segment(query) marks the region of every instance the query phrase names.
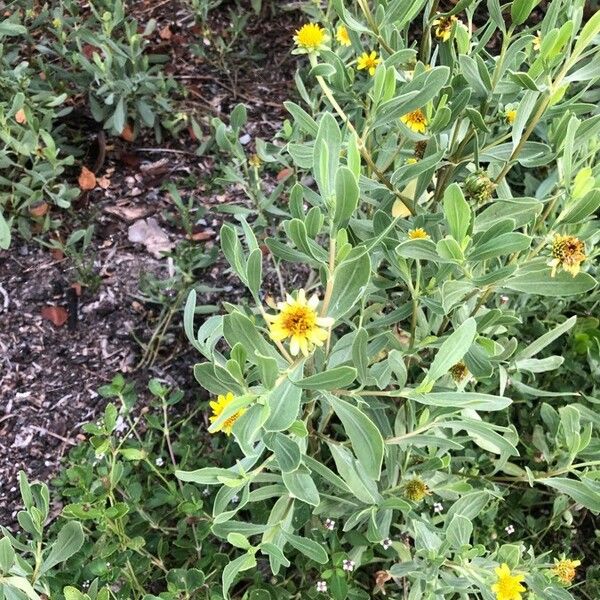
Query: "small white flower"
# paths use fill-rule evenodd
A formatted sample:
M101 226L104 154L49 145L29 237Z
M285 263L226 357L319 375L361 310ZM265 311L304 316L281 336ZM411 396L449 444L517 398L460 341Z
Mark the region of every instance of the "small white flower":
M508 303L510 299L509 296L505 295L501 295L500 297L501 303L502 304L504 305Z
M343 570L346 571L350 572L354 571L355 565L355 561L347 559L346 558L343 562L342 567L343 565Z
M210 495L210 491L208 487L204 487L206 488L202 491L202 495L205 497L209 496Z
M506 527L505 528L505 532L509 535L513 533L514 533L515 529L513 525L511 524Z
M157 457L155 461L156 466L161 467L164 465L164 459L161 457Z
M329 518L328 517L325 521L324 525L326 529L330 530L334 530L335 526L335 521Z
M327 592L327 583L324 581L318 581L316 584L316 588L318 592Z
M386 550L392 546L392 540L388 538L386 538L380 542L384 550Z
M443 506L441 503L437 502L433 505L434 514L435 513L441 513L443 510Z
M236 493L231 499L231 503L235 503L234 504L238 503L240 499L238 495Z

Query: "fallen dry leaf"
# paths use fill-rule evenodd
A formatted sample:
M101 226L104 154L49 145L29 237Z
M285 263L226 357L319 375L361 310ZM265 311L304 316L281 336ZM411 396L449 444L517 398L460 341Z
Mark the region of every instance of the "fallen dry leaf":
M27 122L27 120L25 112L23 109L19 109L16 113L15 115L15 119L18 124L23 124Z
M101 188L106 190L110 187L111 179L106 176L104 176L97 179L97 185Z
M78 178L78 182L81 189L85 191L94 189L96 185L96 178L94 173L87 168L88 167L83 166L80 174Z
M289 167L287 167L279 171L276 177L277 181L281 181L286 179L292 175L293 173L293 169Z
M32 217L37 218L42 217L48 212L49 208L48 204L44 200L29 207L29 212Z
M73 288L77 297L81 296L82 290L82 285L80 282L76 282L71 284L71 288Z
M127 222L132 222L144 218L150 213L151 209L147 206L143 206L127 204L117 204L103 208L105 212L112 214Z
M54 260L59 261L63 260L65 256L63 251L57 248L54 248L50 250L50 252Z
M165 27L159 30L159 35L161 39L166 40L170 40L173 34L171 30L169 25L167 24Z
M126 123L120 135L120 137L124 140L128 142L133 142L135 139L135 135L134 131L132 127L129 123Z
M45 319L51 321L54 325L59 327L63 325L67 321L68 317L68 313L66 309L62 307L58 306L44 306L41 311L41 316Z
M165 231L160 226L155 218L151 217L145 220L141 218L128 228L128 239L134 243L142 243L151 254L157 258L161 258L162 253L170 251L173 247L173 245Z
M210 239L214 237L215 235L215 231L211 229L207 229L202 231L196 232L191 235L191 239L195 241L205 241Z

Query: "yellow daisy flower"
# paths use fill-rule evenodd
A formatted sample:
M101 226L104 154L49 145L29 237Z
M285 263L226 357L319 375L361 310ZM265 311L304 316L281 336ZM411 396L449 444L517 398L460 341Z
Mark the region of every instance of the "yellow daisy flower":
M410 157L405 160L407 165L412 165L417 163L418 161L418 159L414 157Z
M576 574L576 567L581 565L581 560L572 560L564 558L560 560L555 560L555 565L552 569L553 574L565 585L570 585L572 582Z
M381 58L378 58L376 51L371 51L371 53L364 52L358 59L357 64L357 69L359 70L368 69L369 74L374 77L377 65L381 63Z
M327 34L324 28L315 23L307 23L298 30L296 31L293 39L298 47L309 52L316 52L327 40Z
M532 45L532 49L536 52L540 50L542 42L541 33L539 30L536 33L538 34L534 37Z
M586 260L585 247L584 243L578 238L574 236L556 234L552 244L552 259L549 263L552 268L552 277L554 277L559 267L568 272L574 277L579 273L581 263Z
M496 600L522 600L522 592L526 591L526 589L522 584L525 575L519 573L511 574L511 570L506 563L504 563L496 568L495 572L497 576L497 581L491 587L492 592L496 593Z
M513 108L507 108L505 111L504 116L506 121L509 125L513 125L517 115L517 110Z
M437 19L433 21L434 31L436 38L444 42L448 41L452 33L453 27L458 20L456 16L452 15L453 16L441 16Z
M417 239L429 239L429 235L427 233L423 228L416 228L408 231L408 238L412 240Z
M266 319L270 322L270 335L273 340L280 341L290 338L290 351L293 356L299 355L300 350L305 357L310 353L315 346L322 346L330 333L325 329L333 325L335 319L328 317L319 317L317 311L319 300L316 294L309 299L306 298L305 291L301 288L298 292L296 300L288 294L285 302L278 303L277 307L280 311L278 315L266 315Z
M426 129L427 125L427 119L425 115L421 109L417 109L399 118L409 129L415 132L420 133L424 133Z
M235 400L233 393L229 392L225 395L219 395L216 401L211 401L209 404L214 414L209 419L211 423L214 423L228 406ZM225 420L214 432L215 433L220 431L225 433L227 435L231 435L232 428L236 421L245 413L245 409L241 408Z
M344 25L340 25L337 29L336 40L342 45L347 47L351 45L351 41L346 27Z

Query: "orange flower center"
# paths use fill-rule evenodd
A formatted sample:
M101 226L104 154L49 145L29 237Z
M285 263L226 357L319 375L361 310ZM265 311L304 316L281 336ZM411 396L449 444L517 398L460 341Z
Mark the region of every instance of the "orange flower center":
M285 309L282 318L282 324L284 329L288 331L291 336L296 335L304 336L316 326L316 315L313 310L305 306L292 306Z

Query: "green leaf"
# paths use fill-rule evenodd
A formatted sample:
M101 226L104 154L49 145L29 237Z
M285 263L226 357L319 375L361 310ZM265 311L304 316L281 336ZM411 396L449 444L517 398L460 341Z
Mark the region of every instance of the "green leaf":
M459 549L468 544L473 531L473 525L471 520L459 514L455 514L449 522L446 531L446 539L450 544L452 548Z
M451 235L461 244L468 231L471 218L471 212L468 204L465 199L462 191L457 183L452 183L446 190L444 194L443 203L444 214L449 226Z
M23 25L12 22L8 20L0 21L0 37L6 36L10 36L23 35L27 34L27 28Z
M584 197L574 201L566 207L557 220L565 223L578 223L583 221L589 216L597 213L600 206L600 188L596 188L589 191Z
M537 479L536 482L541 483L569 496L578 503L597 513L600 512L600 483L590 480L579 480L566 478L554 477L552 478Z
M290 101L283 102L285 108L292 116L300 129L312 137L316 137L318 132L318 127L316 121L303 109L298 105Z
M256 362L255 353L265 356L275 358L281 365L285 364L283 359L279 354L275 348L264 339L251 319L237 311L223 317L223 334L232 349L238 342L246 349L249 362Z
M468 256L469 260L475 262L486 260L524 250L530 247L532 237L516 232L511 232L502 234L482 244L476 245Z
M559 325L550 331L544 334L526 347L516 355L515 359L524 359L533 357L555 340L571 329L575 324L577 320L577 316L572 316L563 323Z
M0 249L4 250L8 249L11 243L11 239L10 222L7 222L0 210Z
M581 272L573 278L571 274L560 271L552 278L550 267L546 269L530 272L518 272L506 282L502 285L507 289L525 293L535 295L554 297L564 297L586 293L596 287L597 283L593 277L586 273Z
M345 166L339 167L335 176L335 209L333 217L334 224L339 226L345 223L353 214L357 207L359 198L359 189L357 180L351 170Z
M320 498L319 493L308 469L301 465L297 470L290 472L283 472L282 475L283 482L292 497L303 501L312 506L318 506L320 502Z
M423 394L416 392L410 392L406 397L421 404L440 407L478 410L485 411L496 411L504 409L512 403L511 399L506 397L490 395L477 392L439 392Z
M0 541L0 570L6 573L9 572L13 565L15 560L15 553L12 547L10 539L7 537L3 537Z
M320 564L325 564L328 562L329 558L325 550L322 545L312 540L298 536L282 529L281 533L286 542L287 542L297 550L312 560Z
M355 368L347 366L340 366L305 378L295 382L297 386L305 389L322 390L341 389L345 388L349 385L356 379L357 371Z
M332 114L328 112L324 114L319 123L319 127L314 147L314 174L316 182L322 197L327 201L334 194L336 173L339 165L339 159L341 147L341 135L339 127L335 119Z
M384 451L384 444L382 436L378 428L368 416L357 407L350 403L326 392L325 397L342 423L344 429L350 440L356 457L370 478L379 481Z
M334 273L334 283L328 311L328 316L339 319L347 313L359 303L366 290L371 274L371 262L368 254L363 252L357 256L351 253L347 259L337 266Z
M246 275L248 288L255 297L257 296L262 284L262 261L263 257L260 249L255 249L249 255L246 268Z
M223 570L222 576L223 596L225 600L229 600L229 591L238 573L254 568L256 565L256 560L253 554L248 553L239 557L227 564Z
M115 131L119 134L122 132L125 126L126 118L126 114L125 103L122 97L118 99L114 112L112 116L113 120L113 127Z
M301 455L299 445L287 436L277 432L273 434L268 434L264 436L263 440L269 449L273 451L277 460L280 470L285 473L294 471L299 467L301 460Z
M302 376L303 365L301 364L291 373L276 387L269 391L267 398L267 403L270 409L270 414L264 426L266 431L283 431L289 428L295 421L298 417L300 406L302 391L292 380Z
M175 472L175 476L182 481L196 483L200 485L221 485L221 478L232 478L237 475L232 471L227 469L214 467L207 467L191 471L184 471L178 470Z
M531 13L533 9L541 0L514 0L511 7L511 18L514 25L520 25L524 23L527 19Z
M440 423L440 426L459 430L462 429L466 430L476 444L491 452L506 456L514 455L518 456L519 453L515 446L507 439L495 431L493 426L485 422L472 419L462 419L464 420Z
M84 540L83 530L81 524L75 521L71 521L64 525L57 534L56 541L51 545L49 554L42 563L40 570L41 575L58 564L63 562L75 555L82 547Z
M475 319L470 317L459 326L443 343L439 349L430 367L422 386L427 382L427 384L432 384L449 371L451 367L461 360L469 349L474 340L477 333L477 328Z

